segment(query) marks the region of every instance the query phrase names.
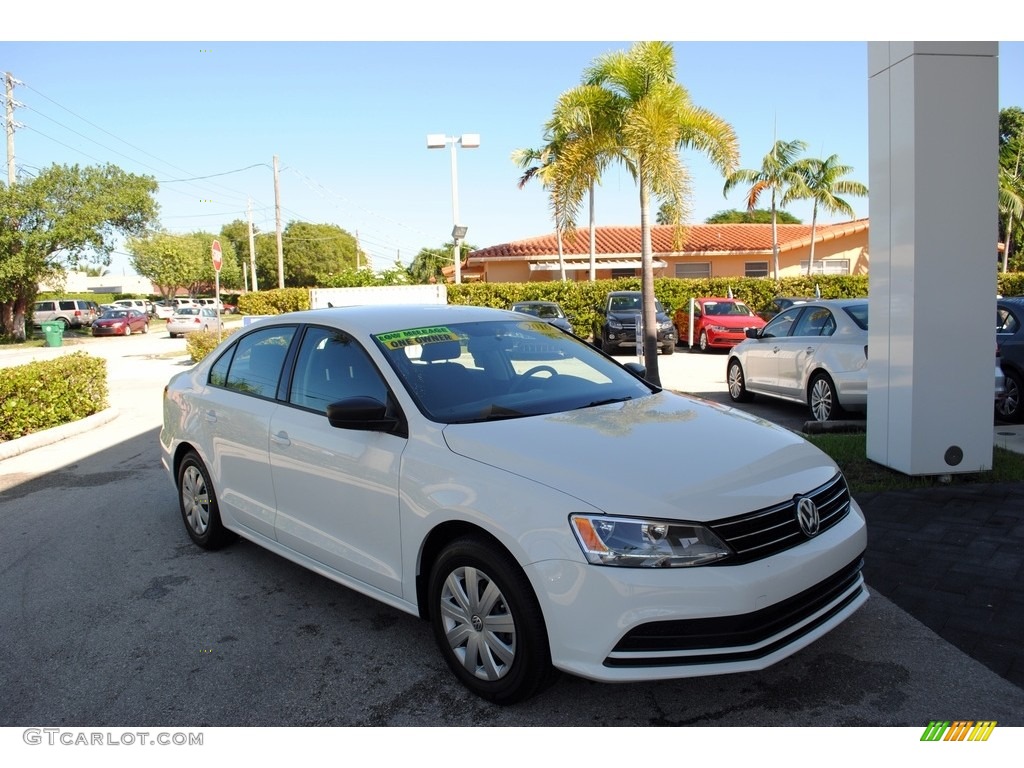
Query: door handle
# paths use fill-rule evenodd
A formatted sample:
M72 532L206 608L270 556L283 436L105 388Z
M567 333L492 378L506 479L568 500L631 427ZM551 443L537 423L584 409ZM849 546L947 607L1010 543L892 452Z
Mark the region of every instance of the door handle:
M207 410L204 414L204 418L206 422L212 423L216 423L218 419L215 411L211 410Z
M288 437L286 432L281 431L275 434L271 434L270 438L272 443L285 447L290 446L290 440Z

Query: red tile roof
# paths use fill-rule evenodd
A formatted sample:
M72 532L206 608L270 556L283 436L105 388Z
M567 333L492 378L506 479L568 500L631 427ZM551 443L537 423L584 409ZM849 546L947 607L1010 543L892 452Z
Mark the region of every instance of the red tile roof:
M684 227L682 236L684 240L679 249L674 244L675 227L658 224L651 227L652 246L654 255L677 253L709 254L720 253L770 253L772 246L772 229L770 224L700 224ZM556 235L552 233L532 238L493 246L472 252L469 256L470 261L500 259L522 260L531 258L558 256ZM595 229L596 253L604 256L635 255L640 253L640 226L602 226ZM804 224L778 224L778 244L781 251L809 245L811 226ZM816 226L815 241L820 242L868 229L868 218L843 223ZM563 251L566 257L589 254L589 229L585 227L575 230L575 238L563 237Z

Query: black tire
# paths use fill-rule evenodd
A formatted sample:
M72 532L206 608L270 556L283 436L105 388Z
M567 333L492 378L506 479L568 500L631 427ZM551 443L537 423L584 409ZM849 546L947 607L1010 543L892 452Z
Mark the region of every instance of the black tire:
M507 552L482 538L467 537L454 540L440 553L431 570L428 594L430 617L436 642L446 662L462 684L478 696L499 705L512 704L534 696L550 684L556 676L552 666L545 624L538 602L523 571Z
M754 399L754 395L747 390L745 386L745 377L740 363L735 357L729 361L727 369L727 386L730 397L734 402L749 402Z
M132 333L132 331L130 323L125 326L125 330L124 335L129 337Z
M71 326L70 321L63 317L60 317L56 319L62 323L63 327L62 332L67 332Z
M234 540L236 536L222 525L215 493L206 468L199 456L191 450L182 460L177 473L177 480L179 507L186 530L194 543L207 550L219 549Z
M698 345L702 353L703 352L707 352L709 349L708 338L705 330L702 330L699 337Z
M838 400L834 383L828 374L820 371L812 375L808 385L808 405L810 409L812 419L821 422L833 421L843 418L846 414Z
M674 354L675 350L675 343L671 344L668 344L663 347L663 355L670 355Z
M142 331L143 334L148 334L149 330L149 326L148 322L143 326Z
M997 408L997 413L1000 418L1006 421L1018 423L1024 420L1024 410L1021 403L1022 391L1024 387L1024 380L1017 371L1004 371L1005 377L1005 390L1004 395Z
M178 334L169 332L169 338L177 338Z

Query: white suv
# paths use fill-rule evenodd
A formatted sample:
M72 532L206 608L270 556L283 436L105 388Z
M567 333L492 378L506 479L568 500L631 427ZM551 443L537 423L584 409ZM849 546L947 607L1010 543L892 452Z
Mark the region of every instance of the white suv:
M80 328L84 326L91 326L97 315L94 302L76 299L50 299L35 302L33 310L33 324L39 326L44 322L54 321L63 322L65 330L72 328Z
M128 309L135 309L144 314L150 314L150 302L139 299L122 299L112 302L113 306Z

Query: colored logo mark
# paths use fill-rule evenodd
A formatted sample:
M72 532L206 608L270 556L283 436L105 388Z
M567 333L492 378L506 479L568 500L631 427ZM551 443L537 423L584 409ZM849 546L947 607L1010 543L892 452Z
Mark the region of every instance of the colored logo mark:
M997 721L930 721L921 737L920 741L987 741L997 724Z

